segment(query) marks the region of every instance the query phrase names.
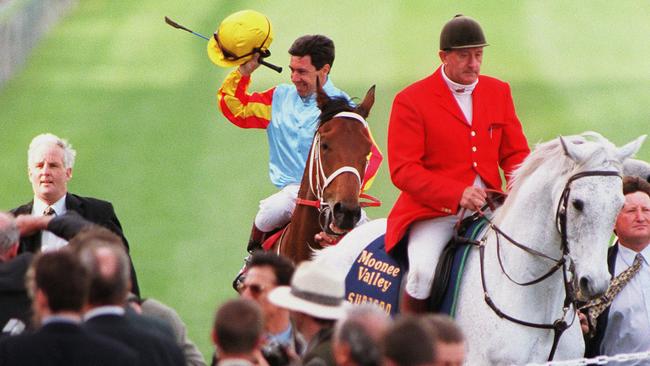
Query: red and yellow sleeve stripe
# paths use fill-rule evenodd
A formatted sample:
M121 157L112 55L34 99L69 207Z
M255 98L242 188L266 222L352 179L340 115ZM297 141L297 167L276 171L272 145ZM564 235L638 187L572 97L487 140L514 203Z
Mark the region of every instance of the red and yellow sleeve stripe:
M239 127L244 128L266 128L270 122L271 116L271 107L274 88L258 93L247 94L247 89L251 80L250 76L242 76L237 69L227 76L217 94L218 105L222 113L230 122Z
M364 176L364 180L361 187L361 191L364 192L368 190L371 186L374 181L377 172L380 166L383 159L383 156L380 150L369 129L368 130L372 144L371 150L368 157L368 164L367 164Z

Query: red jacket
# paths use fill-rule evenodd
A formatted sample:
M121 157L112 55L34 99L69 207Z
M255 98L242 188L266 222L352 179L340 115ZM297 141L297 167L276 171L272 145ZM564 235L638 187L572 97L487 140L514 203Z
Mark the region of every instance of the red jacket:
M499 167L503 170L507 179L530 152L522 127L516 115L509 86L500 80L481 75L473 93L473 121L471 127L467 122L459 106L444 80L439 67L432 75L409 86L396 95L393 103L388 130L388 161L392 181L401 192L388 217L388 225L385 239L387 252L393 249L405 234L411 224L416 221L455 214L459 209L459 203L464 189L472 185L477 174L489 188L501 189L502 184Z

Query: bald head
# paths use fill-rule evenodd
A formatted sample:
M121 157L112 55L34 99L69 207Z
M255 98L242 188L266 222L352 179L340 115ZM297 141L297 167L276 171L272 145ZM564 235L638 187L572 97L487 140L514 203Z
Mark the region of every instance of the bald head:
M120 306L124 304L130 288L129 259L122 246L118 237L107 229L99 227L93 227L76 236L70 243L77 250L82 262L89 272L91 281L88 302L92 306L116 305Z
M13 216L4 212L0 212L0 261L6 261L14 257L17 251L19 238L19 231L17 227Z

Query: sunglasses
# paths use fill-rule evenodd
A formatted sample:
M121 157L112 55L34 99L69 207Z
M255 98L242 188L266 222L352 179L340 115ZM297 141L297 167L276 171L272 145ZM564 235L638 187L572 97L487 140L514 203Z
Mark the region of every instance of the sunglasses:
M266 287L258 284L247 284L243 283L238 287L238 291L240 294L245 293L246 289L250 290L252 296L255 297L259 297L266 289Z

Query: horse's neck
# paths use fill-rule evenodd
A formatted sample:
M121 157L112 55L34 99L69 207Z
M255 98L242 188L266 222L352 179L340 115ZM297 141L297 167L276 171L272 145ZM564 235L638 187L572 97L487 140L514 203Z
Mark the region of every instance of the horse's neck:
M550 190L553 183L549 182L544 188L534 184L529 184L521 187L517 197L508 208L507 213L502 216L498 224L499 228L514 240L523 245L557 259L562 257L560 246L561 239L555 226L555 207ZM496 253L496 235L492 231L486 250L485 265L489 272L488 282L495 284L500 284L499 288L506 292L526 294L526 299L514 300L527 302L532 304L536 301L549 305L549 311L555 311L557 304L563 301L564 292L562 282L562 273L560 269L549 278L539 283L526 287L519 286L511 282L502 272ZM540 277L556 264L549 260L528 253L512 244L502 236L498 239L500 243L500 257L506 272L519 282L527 282Z
M312 255L312 247L315 247L314 239L314 235L319 232L318 219L318 208L300 204L296 205L290 220L290 225L282 240L282 246L281 248L282 254L291 258L297 263L304 260L310 259ZM307 165L301 183L297 197L304 200L315 201L317 200L310 188L309 175L308 173L309 165Z

